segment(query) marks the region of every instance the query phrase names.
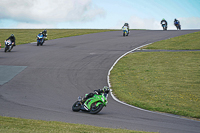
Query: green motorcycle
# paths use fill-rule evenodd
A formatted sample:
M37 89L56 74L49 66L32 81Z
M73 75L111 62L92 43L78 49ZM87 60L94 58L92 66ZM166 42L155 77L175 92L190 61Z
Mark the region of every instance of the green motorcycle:
M107 105L108 101L107 102L108 93L110 92L105 93L107 92L102 92L104 93L96 94L98 93L93 94L93 96L85 100L84 100L80 97L78 97L78 101L77 101L73 104L72 109L73 111L77 112L81 110L82 111L86 111L91 113L92 114L96 114L100 112L103 108L103 107ZM88 95L87 93L86 96Z

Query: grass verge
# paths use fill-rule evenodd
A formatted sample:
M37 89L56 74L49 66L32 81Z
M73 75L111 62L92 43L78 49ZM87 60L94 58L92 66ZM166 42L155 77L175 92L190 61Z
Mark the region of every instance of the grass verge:
M14 34L16 39L16 43L17 45L29 43L33 42L37 42L36 37L37 36L39 32L44 31L41 29L0 29L0 42L2 46L1 46L3 49L4 45L4 41L12 34ZM103 32L109 31L113 31L114 30L104 29L106 30L100 29L47 29L48 39L50 40L58 38L62 38L66 37L82 35L87 34Z
M148 45L142 48L145 49L159 49L176 50L189 50L200 49L200 32L195 32L193 33L184 35L176 37L169 39L156 42L150 45Z
M115 129L109 128L97 127L88 125L78 124L74 124L61 122L49 121L35 120L16 118L8 117L4 117L0 116L0 132L5 133L42 133L47 133L51 132L55 133L59 132L68 133L106 133L104 132L113 133L148 133L146 132L141 131L137 131L122 129Z
M200 52L199 51L195 52L138 52L129 54L124 57L119 61L111 72L110 79L113 91L117 98L129 104L142 108L149 110L170 113L185 116L187 117L200 118L200 107L199 109L200 101ZM200 32L196 32L198 33L193 33L154 43L144 48L147 49L199 49L200 47L198 46L200 41L197 35L199 36ZM191 43L185 43L185 39L186 41Z

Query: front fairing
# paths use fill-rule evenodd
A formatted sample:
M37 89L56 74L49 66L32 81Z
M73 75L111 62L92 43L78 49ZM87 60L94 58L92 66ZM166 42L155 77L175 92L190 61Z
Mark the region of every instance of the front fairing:
M37 37L38 40L41 40L45 37L41 34L39 34Z
M168 26L166 24L162 24L162 28L163 26L164 28Z
M104 104L102 105L106 106L108 102L107 100L108 94L103 93L100 95L95 94L92 98L87 99L84 104L84 108L87 110L90 110L91 109L91 105L94 104L97 106L100 104Z
M37 41L40 43L42 43L44 39L43 36L44 35L38 35L37 37Z
M127 30L123 30L124 34L125 33L129 32Z
M124 26L122 29L123 32L128 32L128 30L127 26Z
M12 45L12 42L9 40L5 42L5 46L9 46L8 47Z

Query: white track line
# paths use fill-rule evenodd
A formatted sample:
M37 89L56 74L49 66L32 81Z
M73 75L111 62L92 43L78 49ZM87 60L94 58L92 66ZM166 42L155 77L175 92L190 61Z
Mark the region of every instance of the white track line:
M154 113L167 116L181 119L190 120L194 121L195 120L185 118L181 116L170 114L158 112L151 111L140 108L126 103L121 101L114 96L112 92L112 89L110 89L110 91L112 98L116 101L127 106L143 111L150 112L150 113ZM111 87L110 80L109 75L110 77L110 73L111 71L120 59L126 55L130 53L135 51L140 48L146 46L150 44L151 44L153 43L150 43L143 45L136 48L132 50L127 52L118 58L114 63L108 72L107 79L107 81L109 88Z
M111 71L121 58L130 53L133 52L138 49L142 47L146 46L150 44L153 44L151 43L147 44L146 44L136 48L132 50L127 52L118 58L114 63L108 72L107 79L108 84L109 88L111 87L110 80L109 75L110 77L110 73ZM153 112L148 110L147 110L136 107L123 102L118 99L113 95L112 90L111 88L111 92L110 90L112 98L116 101L123 104L137 109L149 112Z

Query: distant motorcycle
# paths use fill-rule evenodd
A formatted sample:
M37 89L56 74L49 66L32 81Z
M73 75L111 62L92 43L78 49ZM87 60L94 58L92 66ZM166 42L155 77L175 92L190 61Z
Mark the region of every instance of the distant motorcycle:
M176 21L174 24L176 26L177 30L181 30L181 26L179 22Z
M94 94L94 96L90 98L89 98L85 101L83 102L81 99L83 98L79 97L78 96L78 101L75 102L72 107L72 110L76 112L80 111L80 110L88 112L92 114L96 114L100 112L103 108L103 107L107 105L108 101L107 102L108 93L103 93L99 94Z
M163 30L167 30L167 26L165 22L162 22L161 24L163 28Z
M5 48L4 52L8 52L6 51L10 52L13 48L13 44L15 44L10 41L12 40L8 40L6 41L5 39Z
M37 36L37 46L41 45L42 46L44 42L44 35L41 33L40 32Z
M122 28L123 34L123 36L128 36L129 33L128 28L127 26L123 26Z

